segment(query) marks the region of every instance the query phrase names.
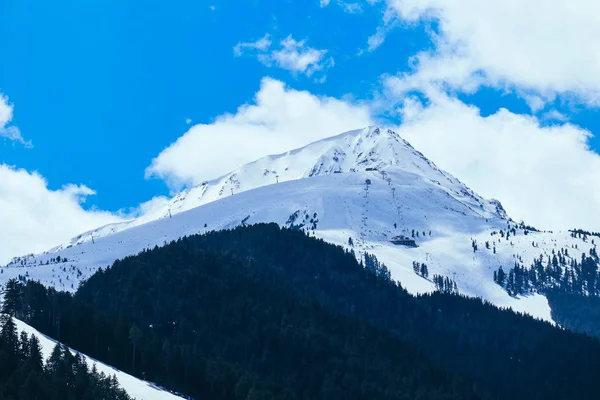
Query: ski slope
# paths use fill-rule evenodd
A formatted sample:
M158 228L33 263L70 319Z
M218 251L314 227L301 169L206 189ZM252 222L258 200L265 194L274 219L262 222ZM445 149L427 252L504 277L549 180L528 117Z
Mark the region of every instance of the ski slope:
M482 207L503 212L498 201L487 201L477 195L451 175L441 170L394 132L376 127L369 127L334 136L282 154L267 156L243 166L221 177L183 191L164 204L149 210L142 216L133 220L109 225L84 233L57 247L54 251L95 239L195 208L199 206L250 190L279 183L313 177L343 173L372 171L376 170L385 171L389 166L421 176L446 187L464 197L469 197L475 207Z
M568 248L571 256L579 258L594 245L572 237L567 233L535 232L521 228L507 216L499 202L482 198L451 175L441 170L392 131L372 127L345 133L283 154L265 157L222 177L180 193L164 205L135 220L106 226L86 233L43 254L18 257L1 269L0 284L11 278L34 279L63 290L75 291L80 281L87 278L100 268L108 267L116 260L188 235L263 222L274 222L280 225L302 229L314 236L355 251L358 257L367 252L374 254L390 268L392 277L414 294L435 290L433 282L414 273L413 262L427 263L430 278L436 273L454 279L461 294L482 298L502 307L507 307L550 321L550 309L544 296L511 297L493 281L493 272L501 266L507 271L518 261L527 267L541 255L548 255L560 248ZM394 245L389 241L398 234L415 239L416 248ZM516 234L505 240L498 232L513 229Z
M182 400L183 398L172 394L148 382L143 381L114 368L97 361L92 358L85 355L81 354L90 368L95 364L98 371L108 375L116 375L118 381L120 385L129 395L137 400ZM56 342L20 320L14 319L16 325L19 332L25 331L28 336L35 335L40 343L43 359L47 360L51 354ZM75 354L75 350L71 351Z

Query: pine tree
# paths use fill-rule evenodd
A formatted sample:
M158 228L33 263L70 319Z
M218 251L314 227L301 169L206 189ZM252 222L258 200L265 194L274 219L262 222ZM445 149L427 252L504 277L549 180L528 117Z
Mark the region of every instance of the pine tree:
M428 269L426 264L424 263L422 263L421 266L421 271L420 269L421 274L424 278L428 278Z
M41 348L39 341L36 336L32 334L29 340L29 352L28 356L27 363L30 369L37 372L43 372L43 360Z
M129 338L132 344L133 349L132 360L132 369L134 375L135 373L135 366L136 352L136 348L140 341L143 335L142 331L141 330L138 326L134 324L130 329L129 334Z
M1 347L0 356L0 369L1 373L7 373L16 369L20 361L19 350L19 339L17 329L13 319L10 315L2 314L0 317L0 324L1 328L0 335L0 343Z
M20 333L19 344L19 352L23 362L24 361L29 357L30 348L29 350L29 338L26 333L27 332L23 331Z
M4 300L2 309L2 313L11 315L12 317L17 316L17 314L20 310L21 300L21 286L17 279L10 279L6 284L6 288L4 296Z
M62 359L63 355L63 351L60 343L56 343L50 356L46 362L46 371L51 375L58 375L61 369Z

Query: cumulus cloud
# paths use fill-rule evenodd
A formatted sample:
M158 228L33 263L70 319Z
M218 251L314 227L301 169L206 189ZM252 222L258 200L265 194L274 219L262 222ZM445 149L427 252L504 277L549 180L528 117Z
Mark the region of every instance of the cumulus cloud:
M407 23L434 21L438 27L432 34L435 45L433 50L420 53L412 60L415 68L408 85L424 81L468 91L481 84L502 88L510 88L529 96L535 95L539 99L550 100L557 94L567 94L590 104L597 105L600 91L600 45L593 38L600 36L600 24L597 17L600 13L600 3L592 0L539 0L483 2L475 0L386 0L387 6L385 27L395 20ZM374 48L384 40L385 28L381 28L370 40L369 47Z
M306 92L287 88L282 82L265 78L252 104L243 105L233 114L221 115L214 123L196 125L158 155L146 171L146 176L164 178L172 188L197 184L228 172L237 167L265 155L283 152L338 133L376 123L372 116L382 113L378 107L388 106L397 100L395 108L403 122L395 129L436 164L454 175L485 197L499 199L514 219L522 219L543 229L565 229L580 227L592 230L600 230L600 214L596 213L600 200L600 186L596 184L600 171L600 156L589 148L591 132L563 121L559 113L551 113L541 119L532 116L516 114L503 109L484 117L478 108L464 103L436 87L431 87L417 96L405 94L405 81L397 77L388 77L385 81L387 99L365 105L327 97L318 97ZM548 125L545 118L553 120L554 124Z
M235 114L220 115L213 124L196 124L175 142L160 153L146 170L146 176L164 178L173 189L185 185L194 185L208 179L215 178L251 161L266 155L284 152L339 133L368 125L372 123L368 107L328 97L319 97L305 91L299 91L286 87L282 82L268 78L262 80L260 89L251 104L241 105Z
M542 112L540 117L512 113L504 109L486 117L481 116L480 109L459 101L455 93L475 93L482 85L513 91L525 99L533 112L540 112L559 95L594 106L599 106L600 76L596 72L600 66L600 46L590 39L600 34L600 25L597 20L600 4L587 0L568 2L557 0L506 1L490 3L473 0L370 0L371 5L382 1L387 5L381 25L368 42L371 52L383 43L388 32L398 24L435 23L430 31L434 47L412 56L410 70L392 77L384 77L388 98L382 104L388 107L400 100L399 112L403 122L399 132L441 167L452 173L484 196L500 199L511 216L546 228L564 228L581 227L598 230L600 222L597 206L600 202L600 187L595 183L600 175L600 156L588 147L592 132L568 123L568 116L553 110Z
M600 229L600 215L597 211L600 200L600 187L597 183L600 175L600 155L590 149L588 143L592 133L577 126L566 123L544 127L536 117L515 114L503 108L491 115L483 117L478 108L464 103L439 91L429 91L425 102L414 96L404 97L399 109L403 123L397 131L441 168L447 170L483 196L500 200L513 218L517 220L522 219L543 229L566 229L580 227L596 230ZM392 91L397 80L393 78L386 82Z
M239 42L234 48L234 55L241 56L245 51L256 56L260 62L269 67L274 66L290 71L295 74L300 73L309 76L318 71L333 67L335 61L330 57L326 57L327 50L320 50L307 46L306 40L297 41L291 35L280 41L279 46L273 50L271 40L268 34L255 42Z
M13 116L13 105L9 102L8 98L0 93L0 136L11 141L18 142L22 144L27 147L31 147L32 143L24 139L19 129L15 126L9 124L12 120Z
M95 194L90 188L80 185L67 185L58 190L50 190L45 179L41 175L5 165L0 165L0 244L0 264L5 264L12 257L28 253L44 251L69 239L85 231L110 223L120 221L119 217L107 212L86 210L81 206L88 196Z

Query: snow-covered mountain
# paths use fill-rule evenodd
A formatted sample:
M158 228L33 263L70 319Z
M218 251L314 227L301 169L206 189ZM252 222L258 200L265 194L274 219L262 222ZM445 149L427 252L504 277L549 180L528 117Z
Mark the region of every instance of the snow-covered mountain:
M115 260L187 235L261 222L275 222L281 225L303 229L329 242L353 248L357 255L366 252L374 254L389 267L394 279L399 280L409 291L417 293L435 290L431 278L435 273L452 279L461 293L481 297L501 306L507 306L547 320L551 319L548 303L543 296L512 297L493 281L493 273L501 266L508 270L518 261L527 266L541 255L550 255L554 249L569 248L570 257L578 257L595 245L573 237L568 233L549 233L535 232L510 220L499 202L482 198L457 179L441 170L391 130L370 127L335 136L283 154L268 156L243 166L226 175L180 193L166 204L137 219L107 226L85 233L46 253L15 258L0 274L1 281L18 276L32 278L61 289L75 290L79 282ZM417 275L413 269L415 263L428 265L429 280ZM513 231L508 239L503 232Z
M223 198L261 187L288 181L333 174L381 171L383 176L390 167L421 176L446 188L475 208L489 210L496 212L505 217L499 202L484 200L452 176L438 168L397 134L389 130L384 131L376 126L348 132L282 154L267 156L239 168L223 176L195 187L182 191L162 206L152 209L139 218L98 228L78 236L51 251L54 251L112 234L159 219L171 216Z

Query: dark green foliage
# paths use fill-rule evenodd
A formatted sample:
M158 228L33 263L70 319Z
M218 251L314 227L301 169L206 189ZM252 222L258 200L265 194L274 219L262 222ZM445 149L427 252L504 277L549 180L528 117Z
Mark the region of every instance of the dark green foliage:
M600 298L556 291L551 291L546 294L550 305L553 319L562 326L571 330L585 333L600 339Z
M284 271L269 271L253 261L245 262L227 255L201 250L187 238L174 245L167 246L168 252L156 258L154 251L123 261L85 285L76 297L48 290L49 297L43 304L61 304L61 335L67 343L110 364L132 372L134 355L137 374L167 387L198 398L223 399L426 399L479 399L472 388L434 366L420 353L385 331L330 311L324 306L293 291L283 278ZM44 308L30 317L51 334L58 334L58 325L37 316L59 312ZM128 315L127 319L111 318L84 304L84 296L89 296L90 303L109 301L96 310L115 308L115 315ZM110 281L116 290L105 298L99 287ZM312 279L330 280L316 265ZM22 291L37 290L40 285L29 281ZM367 271L342 251L341 255L362 271ZM113 281L117 274L134 272L132 276ZM378 266L374 271L381 271L381 265L372 256L368 262ZM368 272L373 281L390 282Z
M429 274L428 269L426 264L422 263L421 266L420 272L422 277L425 277L423 278L427 279Z
M4 301L2 305L2 313L14 316L17 309L21 310L23 306L19 303L22 296L20 292L21 289L16 279L12 279L7 282L4 297Z
M427 265L425 263L421 263L414 261L413 262L413 271L418 275L426 279L428 278L429 274Z
M364 264L365 268L373 273L378 276L384 279L389 280L392 278L390 272L385 264L379 262L377 258L373 255L365 252L364 257Z
M528 269L518 262L505 274L501 267L493 273L495 282L504 288L511 295L520 295L534 293L540 293L548 296L552 294L556 300L551 303L561 308L555 312L565 321L578 322L565 326L575 330L588 323L594 326L594 321L584 321L585 317L584 309L579 309L574 305L583 303L579 299L591 298L583 301L585 310L590 312L587 318L592 319L594 314L599 313L589 304L600 304L595 299L600 299L600 261L596 248L592 247L588 254L582 254L581 260L571 257L567 248L560 249L547 256L541 255L533 261L532 265ZM594 233L578 230L570 234L585 240ZM565 299L572 299L575 303L571 306L567 304ZM580 331L590 333L589 329L584 329Z
M456 282L449 278L437 274L433 276L433 281L436 287L436 290L443 293L458 293L458 288Z
M11 316L3 314L0 320L0 400L18 399L23 400L102 400L106 399L117 400L129 400L130 398L123 390L119 388L115 377L108 377L95 371L89 371L85 362L79 355L73 356L70 351L64 349L58 343L44 368L41 350L39 342L35 336L28 337L24 331L18 336L15 324Z
M600 379L600 343L583 335L577 335L529 317L502 310L481 301L443 293L413 297L395 283L360 265L351 253L296 231L270 224L252 226L181 239L166 246L115 263L112 267L95 275L82 285L75 297L28 282L22 291L29 322L50 335L58 335L73 347L127 371L132 371L133 346L131 328L135 323L142 332L135 352L136 374L199 398L224 399L292 398L363 399L489 398L494 399L589 399L597 394L596 382ZM432 365L421 354L470 383L469 388Z
M590 236L600 237L600 232L590 232L585 230L579 229L575 229L570 231L571 232L571 236L575 238L575 237L580 238L586 240Z
M518 226L518 228L524 230L524 234L527 235L529 231L537 232L541 232L538 229L532 226L527 225L522 221L521 221ZM514 231L514 228L513 229Z

